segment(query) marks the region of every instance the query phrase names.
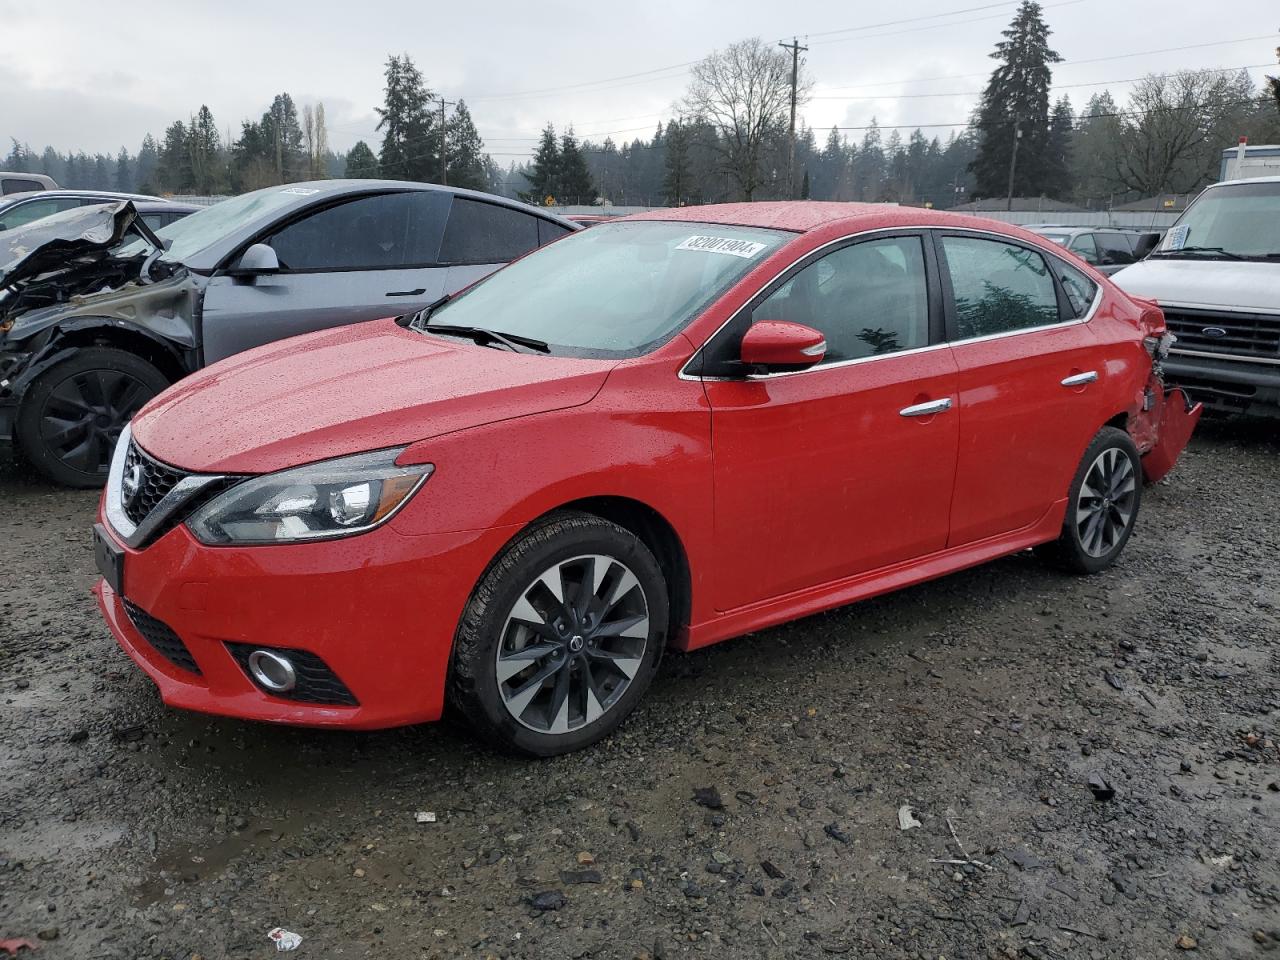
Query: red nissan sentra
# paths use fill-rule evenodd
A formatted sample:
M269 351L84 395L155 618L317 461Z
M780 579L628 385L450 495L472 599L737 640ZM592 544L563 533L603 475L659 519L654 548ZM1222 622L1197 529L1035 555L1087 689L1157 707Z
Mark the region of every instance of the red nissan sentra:
M119 440L96 529L100 607L114 635L174 706L265 721L371 729L438 719L449 701L482 733L517 750L544 756L581 747L609 733L637 706L669 645L686 651L1033 547L1086 574L1111 565L1135 528L1143 486L1170 470L1200 416L1180 392L1165 392L1157 371L1168 342L1162 315L1055 245L1014 226L917 209L801 201L681 208L605 223L537 251L454 298L416 315L297 337L214 364L157 396Z

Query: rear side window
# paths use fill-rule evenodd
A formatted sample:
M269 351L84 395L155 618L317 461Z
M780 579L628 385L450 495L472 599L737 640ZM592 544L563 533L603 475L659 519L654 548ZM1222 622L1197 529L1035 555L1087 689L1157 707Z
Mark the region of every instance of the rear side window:
M568 228L546 220L538 219L538 243L540 247L573 231Z
M1080 318L1086 315L1097 293L1098 285L1081 271L1064 263L1058 262L1059 277L1075 318Z
M40 181L18 178L4 178L0 183L0 194L8 194L32 191L40 191L45 189L44 184Z
M1095 265L1099 264L1098 254L1093 234L1078 234L1069 244L1068 249L1075 253L1087 262Z
M1121 233L1097 233L1096 238L1099 246L1100 262L1104 265L1130 264L1134 262L1133 248L1129 236Z
M42 198L19 203L0 213L0 228L12 229L60 212L80 206L78 198Z
M447 263L506 263L539 246L539 218L508 207L459 197L454 198L441 249L441 261Z
M448 201L448 194L424 191L395 193L364 197L321 210L285 227L268 240L280 260L282 268L289 271L339 271L373 269L391 269L431 265L437 262L444 208Z
M953 291L958 339L966 339L1049 325L1060 321L1059 310L1054 279L1043 256L1034 250L1001 241L958 236L944 236L941 240Z

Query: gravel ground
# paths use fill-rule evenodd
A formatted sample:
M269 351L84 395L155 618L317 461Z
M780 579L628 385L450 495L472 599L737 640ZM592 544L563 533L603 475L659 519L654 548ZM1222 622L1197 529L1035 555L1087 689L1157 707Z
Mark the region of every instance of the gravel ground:
M265 958L275 954L266 932L280 925L303 936L297 956L336 958L593 957L1123 958L1280 955L1280 571L1280 436L1272 425L1206 424L1173 477L1148 491L1139 529L1116 568L1095 578L1066 578L1024 554L891 596L669 659L641 709L612 740L581 754L536 763L497 755L444 724L368 735L280 729L170 711L108 636L91 601L90 526L96 495L49 489L11 470L0 472L0 540L9 552L0 583L0 938L31 938L42 958Z

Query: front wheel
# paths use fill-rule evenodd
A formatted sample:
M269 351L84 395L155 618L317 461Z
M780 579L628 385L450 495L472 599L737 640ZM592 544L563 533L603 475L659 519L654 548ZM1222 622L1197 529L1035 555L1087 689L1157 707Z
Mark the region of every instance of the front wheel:
M38 472L51 481L70 487L89 488L104 485L115 443L123 428L147 401L168 386L168 379L150 363L129 352L113 348L93 347L80 349L38 376L27 390L18 413L17 434L22 454Z
M1086 451L1072 483L1062 532L1058 540L1045 546L1042 552L1059 565L1074 572L1091 574L1106 569L1117 559L1132 533L1140 509L1142 491L1140 455L1128 432L1112 427L1105 427L1095 437Z
M510 545L483 576L465 611L456 636L449 686L450 700L480 733L504 746L534 756L550 756L586 747L612 732L636 706L656 673L666 641L668 622L667 588L660 567L649 549L630 532L598 516L561 512L534 525Z

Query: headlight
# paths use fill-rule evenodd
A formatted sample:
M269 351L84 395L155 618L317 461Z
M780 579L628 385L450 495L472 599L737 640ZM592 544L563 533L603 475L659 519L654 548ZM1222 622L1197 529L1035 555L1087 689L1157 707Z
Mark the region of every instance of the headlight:
M257 477L240 483L202 506L186 522L198 540L208 545L281 543L341 537L366 531L388 520L431 475L434 466L426 464L399 467L394 464L401 448L334 459Z

